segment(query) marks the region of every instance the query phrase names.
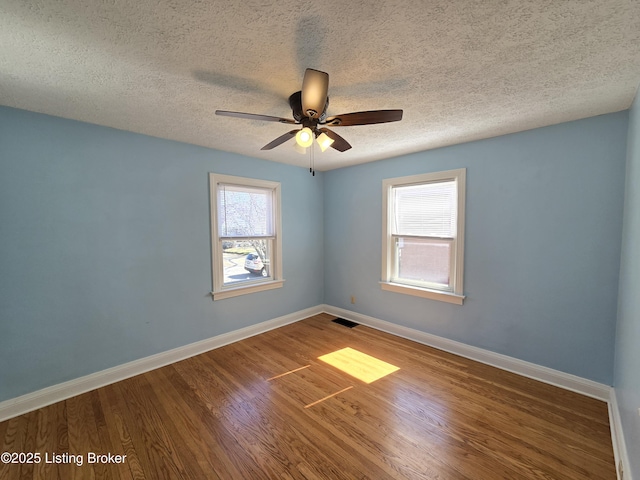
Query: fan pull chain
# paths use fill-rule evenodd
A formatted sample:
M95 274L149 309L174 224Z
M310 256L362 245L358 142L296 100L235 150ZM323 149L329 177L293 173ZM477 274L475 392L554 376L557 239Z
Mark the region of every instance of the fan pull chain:
M309 170L313 177L314 175L315 177L315 171L314 152L314 144L312 143L313 144L309 147L310 153L310 166Z

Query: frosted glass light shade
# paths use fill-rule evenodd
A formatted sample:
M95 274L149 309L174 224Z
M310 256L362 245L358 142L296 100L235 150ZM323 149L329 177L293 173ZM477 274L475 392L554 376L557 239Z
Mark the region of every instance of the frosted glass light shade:
M317 137L317 141L320 147L322 152L323 152L333 144L334 142L335 141L324 133L320 133L322 134Z
M296 143L300 146L306 148L312 145L313 141L313 135L312 130L307 127L303 127L296 135Z

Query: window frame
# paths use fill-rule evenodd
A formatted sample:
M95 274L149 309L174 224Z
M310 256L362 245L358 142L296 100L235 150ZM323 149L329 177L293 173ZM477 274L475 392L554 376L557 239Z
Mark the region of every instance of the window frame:
M463 294L464 259L465 196L466 188L466 168L386 179L382 183L382 266L380 286L383 290L437 300L455 304L462 305L465 298ZM439 183L448 181L455 181L457 185L457 225L455 238L452 244L450 275L453 277L451 290L425 287L410 281L404 282L394 279L394 273L397 266L395 251L397 238L403 236L393 234L393 188L431 183ZM434 238L419 235L414 238Z
M284 282L282 271L282 245L281 212L281 186L279 182L221 174L210 172L209 177L211 230L212 280L213 288L211 292L214 301L282 287ZM219 236L218 215L218 188L219 184L234 185L244 187L261 188L272 191L272 219L275 233L273 237L259 237L268 238L273 242L269 260L269 269L270 276L264 279L258 278L254 281L237 284L224 285L223 249L221 244L230 238Z

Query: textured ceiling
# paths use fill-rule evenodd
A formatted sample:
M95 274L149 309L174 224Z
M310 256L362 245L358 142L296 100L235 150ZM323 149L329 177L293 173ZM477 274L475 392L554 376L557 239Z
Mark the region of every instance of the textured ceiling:
M282 124L215 116L218 109L291 117L287 96L300 89L305 68L309 67L329 72L329 115L362 110L402 108L405 116L401 122L379 125L335 128L354 148L342 154L332 149L315 155L316 169L325 170L621 110L629 107L640 79L640 2L636 0L472 0L308 2L291 1L101 0L0 0L0 104L195 144L289 164L308 165L308 158L293 151L293 141L266 153L259 148L291 128Z

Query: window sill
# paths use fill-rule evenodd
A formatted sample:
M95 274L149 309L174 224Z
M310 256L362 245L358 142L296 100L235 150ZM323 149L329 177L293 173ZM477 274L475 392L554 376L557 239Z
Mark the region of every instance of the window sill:
M388 282L380 282L381 287L383 290L426 298L459 305L462 305L465 298L465 296L449 292L446 292L411 286Z
M271 281L243 286L226 288L219 291L211 292L214 301L238 296L257 292L280 288L283 286L284 280L275 280Z

